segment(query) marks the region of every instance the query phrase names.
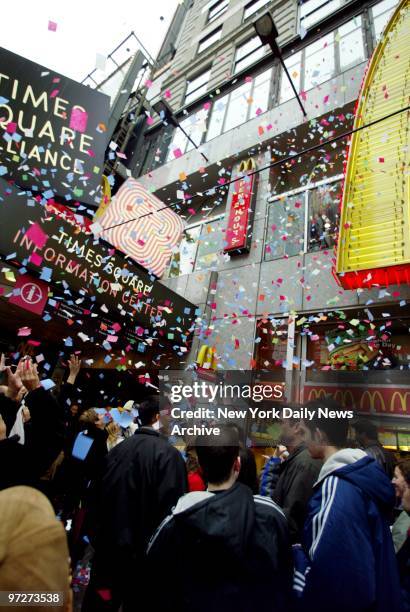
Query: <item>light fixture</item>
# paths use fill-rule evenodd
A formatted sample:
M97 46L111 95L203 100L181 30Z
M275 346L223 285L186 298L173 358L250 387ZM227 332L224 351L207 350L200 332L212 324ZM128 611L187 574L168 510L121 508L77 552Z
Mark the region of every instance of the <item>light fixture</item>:
M269 38L277 39L278 32L271 15L269 12L267 12L256 20L254 24L255 29L257 33L261 39L265 38L267 43Z
M274 57L278 58L285 73L288 79L304 116L306 117L307 114L301 101L292 79L285 64L279 47L276 41L278 35L278 31L276 27L272 16L269 11L257 19L253 24L256 32L260 39L263 45L268 44L272 51Z

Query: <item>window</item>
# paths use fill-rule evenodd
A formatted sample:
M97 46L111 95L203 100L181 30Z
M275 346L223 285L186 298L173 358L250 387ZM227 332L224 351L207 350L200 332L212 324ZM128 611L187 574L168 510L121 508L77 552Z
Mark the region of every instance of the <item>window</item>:
M338 74L364 61L366 57L364 42L362 16L357 16L334 31L314 42L301 51L285 59L285 63L297 91L306 91L323 83ZM292 98L294 94L286 75L282 72L279 102L282 103Z
M235 55L234 70L234 75L257 61L259 59L263 57L266 51L267 47L262 45L259 37L257 36L250 39L245 43L237 47Z
M226 110L229 98L229 94L215 101L212 110L212 112L207 134L206 140L208 141L219 135L224 132L223 127Z
M309 191L309 213L308 236L308 251L315 251L332 248L335 244L339 227L339 206L342 186L341 182L334 182L336 183L326 184Z
M199 225L192 228L185 230L177 252L172 256L169 274L170 277L177 277L181 275L190 274L194 269L196 253L198 245L198 240L202 226Z
M254 1L248 3L245 7L244 11L243 20L244 21L254 14L261 8L268 4L269 0L252 0Z
M218 257L223 248L225 224L224 218L203 224L198 245L195 269L198 270L204 270L216 265L218 262Z
M206 131L206 125L208 113L208 109L202 109L180 122L180 126L188 133L197 146L201 144L203 137L203 135ZM194 145L189 141L187 137L178 126L174 131L173 137L168 150L167 161L172 160L193 149Z
M384 29L392 14L394 9L398 3L398 0L384 0L371 8L375 40L377 42L380 38Z
M268 109L272 79L272 69L268 69L250 81L243 84L235 89L230 93L215 101L212 111L206 139L208 141L217 136L255 117L264 112Z
M304 89L308 90L328 80L334 75L335 71L334 42L334 31L328 35L323 37L307 47L305 51L305 74Z
M301 88L301 63L302 53L298 52L293 55L287 58L284 62L292 80L295 87L298 92ZM282 103L290 99L294 96L293 90L285 73L282 74L279 102Z
M294 256L301 253L333 248L339 228L339 207L342 187L341 176L337 175L336 177L317 182L317 184L275 197L271 203L268 212L268 224L265 245L265 260L269 261L286 256Z
M229 0L220 0L214 4L209 10L208 17L208 22L211 22L215 20L227 11L229 4Z
M344 0L309 0L300 5L300 24L302 32L307 30L335 12L339 8L344 4Z
M185 106L202 95L206 92L209 80L211 70L209 68L208 70L200 74L194 78L187 81L187 86L185 96Z
M296 255L304 250L304 194L296 195L285 196L273 202L269 207L268 220L268 229L265 247L265 259L268 261L286 256L292 256Z
M365 60L366 59L362 29L362 19L360 15L338 29L339 56L340 66L340 70L343 71Z
M201 53L212 45L220 39L222 31L222 26L221 26L215 30L201 40L200 40L197 53L199 54Z
M248 107L251 89L251 83L244 83L243 85L235 89L230 95L229 106L228 104L225 121L225 131L227 131L246 122L248 111Z

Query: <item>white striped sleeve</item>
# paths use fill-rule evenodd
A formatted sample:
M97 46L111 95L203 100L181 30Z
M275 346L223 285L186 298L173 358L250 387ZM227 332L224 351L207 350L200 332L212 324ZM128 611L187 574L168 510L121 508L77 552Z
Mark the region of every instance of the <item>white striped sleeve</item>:
M313 525L312 542L309 553L310 559L313 560L314 555L320 542L335 496L338 482L338 478L330 475L325 481L322 487L322 495L320 511L313 519Z

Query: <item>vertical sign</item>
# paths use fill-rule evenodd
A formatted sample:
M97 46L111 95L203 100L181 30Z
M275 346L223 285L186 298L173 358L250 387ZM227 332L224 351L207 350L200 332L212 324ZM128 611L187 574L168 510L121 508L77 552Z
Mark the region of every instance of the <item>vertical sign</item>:
M251 176L243 176L235 181L234 185L235 189L231 200L225 236L225 242L224 253L236 254L249 253L252 231L251 225L253 218L251 207L255 175ZM242 175L255 169L255 164L252 158L240 163L239 172Z

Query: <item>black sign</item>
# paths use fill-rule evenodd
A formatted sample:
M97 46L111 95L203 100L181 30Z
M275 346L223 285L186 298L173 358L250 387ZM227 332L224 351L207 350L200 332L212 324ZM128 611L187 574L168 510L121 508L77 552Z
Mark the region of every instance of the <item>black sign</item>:
M48 199L57 195L69 200L91 203L99 203L101 197L100 184L107 141L107 126L109 114L109 99L106 95L79 84L74 81L0 47L0 176L14 179L19 185L44 194Z
M25 269L37 272L40 278L69 292L73 291L91 299L98 304L102 316L130 317L136 328L136 333L143 338L145 329L151 330L155 328L161 337L176 344L186 341L191 332L196 307L185 299L173 292L106 243L85 232L78 224L73 224L51 212L45 199L38 202L25 192L0 180L0 221L2 229L0 236L0 253L3 260L22 263Z

